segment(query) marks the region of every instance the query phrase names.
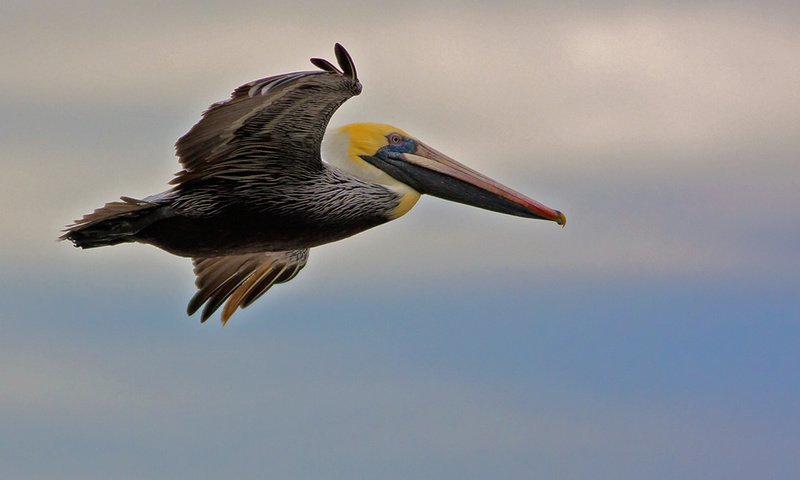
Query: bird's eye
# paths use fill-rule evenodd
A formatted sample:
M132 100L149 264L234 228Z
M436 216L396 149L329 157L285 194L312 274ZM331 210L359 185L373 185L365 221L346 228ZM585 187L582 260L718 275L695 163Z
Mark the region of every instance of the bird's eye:
M400 135L396 133L390 133L387 138L389 142L390 145L399 145L403 143L403 137Z

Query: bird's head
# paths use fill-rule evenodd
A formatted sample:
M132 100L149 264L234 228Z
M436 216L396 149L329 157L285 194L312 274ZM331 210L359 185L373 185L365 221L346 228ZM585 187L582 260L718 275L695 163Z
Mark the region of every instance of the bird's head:
M364 180L385 185L400 193L402 201L392 216L397 217L407 212L416 202L420 194L428 194L441 198L489 210L512 215L553 221L563 226L566 222L565 215L523 195L444 155L398 128L386 124L370 123L354 123L331 131L326 137L323 152L327 161L344 170Z

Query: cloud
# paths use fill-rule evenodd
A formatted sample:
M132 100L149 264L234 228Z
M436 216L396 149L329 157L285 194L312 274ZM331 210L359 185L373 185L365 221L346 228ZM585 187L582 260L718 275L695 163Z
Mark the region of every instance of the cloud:
M238 83L279 71L310 68L305 57L327 55L334 40L345 41L333 32L358 28L360 34L349 39L367 89L352 111L411 122L449 142L491 133L492 152L507 155L535 147L546 158L563 151L585 154L602 150L713 148L728 141L788 139L800 100L795 88L800 75L795 51L800 35L781 14L755 16L708 3L684 13L654 7L579 15L558 10L538 17L535 9L515 15L466 10L442 23L437 16L412 11L392 22L392 32L415 32L411 35L387 35L380 9L368 9L357 19L342 11L332 20L304 20L303 35L298 35L293 9L275 9L270 17L252 16L248 8L192 14L182 7L145 9L132 17L123 4L102 22L94 22L78 8L64 6L48 13L43 19L62 19L32 37L24 33L38 17L17 24L3 35L27 40L4 52L9 62L18 66L1 80L2 92L34 101L122 106L142 102L153 106L191 103L194 113L227 94Z

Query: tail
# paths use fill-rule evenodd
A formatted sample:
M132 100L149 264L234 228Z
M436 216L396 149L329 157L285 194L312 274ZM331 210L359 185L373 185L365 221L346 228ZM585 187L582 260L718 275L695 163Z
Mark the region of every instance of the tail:
M148 218L159 205L152 203L127 197L121 197L122 202L111 202L76 221L65 229L59 240L70 240L76 247L89 248L112 245L134 241L137 233L153 221Z

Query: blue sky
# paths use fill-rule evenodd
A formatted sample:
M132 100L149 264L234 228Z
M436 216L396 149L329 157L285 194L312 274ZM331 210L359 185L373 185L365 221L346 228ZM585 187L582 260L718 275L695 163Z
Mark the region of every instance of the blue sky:
M13 67L0 78L0 158L3 162L0 252L0 430L0 464L7 475L22 479L275 477L280 478L792 478L799 475L800 333L800 227L799 45L797 8L777 2L754 6L718 3L563 6L517 2L495 7L409 3L402 16L387 2L317 13L325 3L267 8L257 1L233 9L217 3L131 6L106 2L8 4L0 8L0 60ZM63 224L119 195L142 196L161 191L177 166L171 146L206 106L252 78L309 68L308 57L330 57L336 40L351 50L365 91L343 106L331 122L378 121L393 123L468 165L568 214L567 229L424 198L408 216L362 235L313 250L307 267L289 284L280 286L222 327L184 316L193 285L190 261L134 244L82 252L54 240Z

